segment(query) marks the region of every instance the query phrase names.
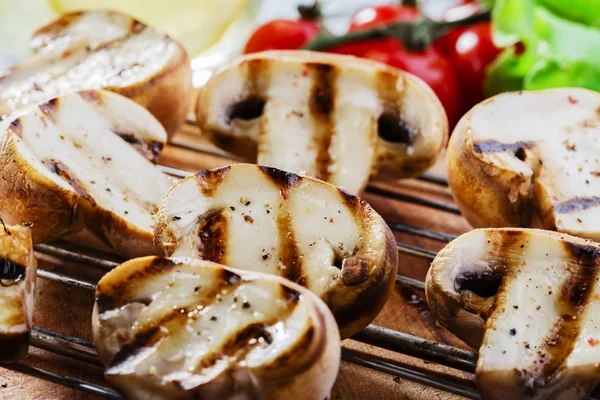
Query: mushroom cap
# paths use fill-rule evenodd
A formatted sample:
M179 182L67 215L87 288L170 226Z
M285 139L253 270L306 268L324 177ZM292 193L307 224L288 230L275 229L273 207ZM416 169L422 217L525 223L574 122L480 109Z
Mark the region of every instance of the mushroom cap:
M162 123L168 134L172 136L185 119L192 91L189 59L184 49L165 34L140 22L127 15L114 11L81 11L64 14L36 31L29 43L36 54L24 62L11 68L0 76L0 118L14 112L71 92L94 89L106 89L130 98L146 108Z
M29 226L3 226L0 231L0 363L17 361L27 354L33 314L37 264L33 249L31 230Z
M472 347L480 348L476 371L478 385L484 399L528 398L535 399L582 399L593 390L600 379L597 366L600 362L600 333L597 320L600 310L600 245L591 241L555 232L532 229L505 228L501 229L478 229L460 236L440 251L431 266L426 279L426 297L432 311L439 322Z
M237 270L207 261L182 258L145 257L128 261L108 273L98 284L92 323L95 344L102 362L106 367L105 378L131 399L262 398L282 399L297 398L320 400L328 397L338 372L340 360L340 338L335 321L326 305L310 291L285 279L271 275Z
M66 95L36 106L21 114L0 122L0 217L8 224L32 223L34 242L39 243L79 231L85 226L102 239L115 251L125 257L154 254L152 227L154 222L153 217L162 198L174 182L145 157L153 157L167 138L164 128L147 110L125 97L107 91L85 91Z
M380 311L392 290L395 280L398 256L394 238L387 224L366 202L328 183L271 168L247 164L235 164L230 166L200 172L177 183L165 197L157 215L155 230L155 242L160 255L194 257L214 261L237 268L280 275L311 290L325 301L335 315L343 339L365 328Z
M448 131L448 123L443 107L431 89L417 77L374 61L349 56L307 51L268 51L239 57L212 76L201 91L197 105L197 120L202 132L218 146L239 156L250 162L298 173L305 171L308 175L327 181L352 193L360 193L371 176L386 180L418 176L435 162L446 143Z
M474 227L542 227L600 241L600 139L600 93L573 88L507 93L488 99L476 106L461 119L452 136L448 147L447 160L449 184L462 213Z

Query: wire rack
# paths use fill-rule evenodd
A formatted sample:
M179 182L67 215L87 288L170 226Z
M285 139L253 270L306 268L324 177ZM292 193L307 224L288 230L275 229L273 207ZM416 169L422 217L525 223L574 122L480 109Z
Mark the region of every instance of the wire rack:
M353 340L470 373L474 373L478 355L473 352L371 324L361 332L353 336ZM346 361L402 378L410 380L471 399L482 399L474 386L447 379L431 372L415 371L354 350L342 348L342 359ZM31 335L31 346L93 365L101 366L92 342L66 335L34 325ZM20 362L0 365L5 368L64 385L107 399L123 399L122 395L113 389L49 371ZM83 249L74 251L72 246L66 248L53 244L40 244L33 247L37 253L84 265L100 271L108 271L120 264L107 258L87 255ZM458 208L453 204L399 193L369 185L366 189L367 193L450 213L460 215ZM457 236L396 222L386 221L393 231L402 232L445 243L452 240ZM38 277L74 287L95 291L95 283L76 278L63 273L39 269ZM437 252L397 241L398 252L429 260L435 258ZM206 155L221 157L236 160L234 156L205 146L174 142L169 145L194 151ZM424 282L397 274L396 285L418 291L424 291ZM449 185L444 177L437 174L427 173L417 179L442 187ZM193 173L159 164L164 172L175 177L182 178ZM194 120L187 120L188 125L195 125ZM598 400L598 397L590 397L591 400Z

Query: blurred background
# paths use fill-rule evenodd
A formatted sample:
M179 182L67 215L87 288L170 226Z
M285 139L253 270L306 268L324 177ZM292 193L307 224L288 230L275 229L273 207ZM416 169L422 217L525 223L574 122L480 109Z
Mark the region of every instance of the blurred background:
M326 0L319 2L320 10L315 10L313 2L288 0L2 0L0 7L0 68L5 68L30 56L28 40L34 30L62 13L74 10L105 8L120 10L165 31L183 44L191 56L195 87L200 87L218 67L239 54L274 48L299 48L313 42L322 28L328 35L341 35L400 22L413 23L415 28L408 33L396 30L386 37L345 43L340 46L319 46L320 50L354 55L379 61L415 74L431 86L442 102L452 125L472 106L485 98L503 91L536 89L565 86L575 86L600 91L600 0L426 0L410 2L366 0ZM438 24L428 24L425 39L415 44L414 37L419 30L418 23L422 16ZM458 26L441 26L450 21L459 21ZM469 20L474 14L482 17Z

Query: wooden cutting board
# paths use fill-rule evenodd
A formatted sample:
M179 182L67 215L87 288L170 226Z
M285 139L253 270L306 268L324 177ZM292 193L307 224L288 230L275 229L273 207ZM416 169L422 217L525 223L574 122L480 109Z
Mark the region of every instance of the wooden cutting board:
M35 325L80 338L91 339L91 315L94 293L38 278L35 314ZM456 399L460 397L410 381L350 363L342 362L337 381L332 393L331 399ZM468 348L442 327L438 326L428 309L422 293L397 286L383 310L373 323L392 329L464 348ZM460 234L470 229L468 223L460 216L424 207L367 194L363 196L387 220L452 234ZM0 399L89 399L94 397L76 390L8 370L0 367ZM101 368L79 362L38 349L32 348L24 363L107 386L103 378ZM357 350L418 371L430 371L452 380L474 386L472 375L367 345L348 339L343 342L344 347ZM169 145L162 154L159 163L193 172L230 163L227 159L211 156ZM447 188L414 180L407 180L388 186L396 192L417 195L422 198L452 202L451 194ZM98 279L101 274L87 266L70 264L44 257L40 260L40 267L64 271L87 280ZM399 273L423 281L429 265L428 260L400 253ZM400 242L436 251L443 247L443 243L402 233L395 232L396 239ZM175 142L209 146L200 136L199 130L187 124L175 137ZM443 161L432 170L443 173Z

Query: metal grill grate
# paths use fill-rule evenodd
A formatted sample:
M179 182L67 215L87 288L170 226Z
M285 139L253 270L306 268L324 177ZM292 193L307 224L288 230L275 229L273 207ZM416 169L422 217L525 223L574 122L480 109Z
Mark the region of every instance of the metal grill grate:
M477 354L473 352L371 324L361 332L352 337L353 340L471 373L475 371ZM461 384L432 373L415 371L356 351L344 348L341 353L343 360L423 384L472 399L482 399L474 385ZM65 335L40 327L34 327L31 336L31 345L35 347L93 365L101 366L92 343L82 339ZM0 365L5 368L64 385L107 399L122 399L123 397L115 390L78 379L58 374L22 363ZM106 259L87 255L80 251L75 251L57 245L49 244L42 244L34 246L36 252L74 262L104 271L112 269L120 263ZM365 190L369 193L450 213L461 214L454 204L430 200L397 193L371 185ZM442 242L449 242L457 236L391 221L386 221L393 231L402 232ZM75 287L83 288L91 291L95 290L95 283L82 280L60 273L39 269L37 273L39 277ZM436 256L435 252L408 244L397 242L397 248L399 252L431 260ZM208 155L234 159L231 155L214 149L175 142L172 146L184 148ZM420 291L424 291L424 282L398 274L395 284ZM443 186L449 185L444 176L427 173L417 179L436 185ZM165 173L181 178L188 176L191 172L160 165ZM589 400L599 400L591 396Z

